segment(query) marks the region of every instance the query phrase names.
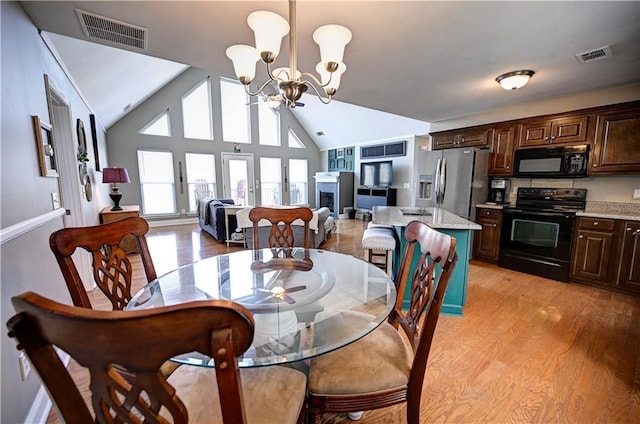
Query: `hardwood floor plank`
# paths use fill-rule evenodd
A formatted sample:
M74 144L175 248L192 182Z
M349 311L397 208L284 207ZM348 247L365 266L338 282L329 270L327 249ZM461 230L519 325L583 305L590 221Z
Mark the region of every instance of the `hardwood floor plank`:
M561 283L472 260L469 267L470 276L464 317L440 316L426 373L420 416L423 423L640 423L640 300L579 285ZM171 227L151 228L148 240L157 273L161 274L196 260L241 249L240 245L227 245L217 242L193 224ZM360 238L367 224L358 220L338 219L334 233L321 248L365 258ZM365 412L360 424L400 424L405 422L405 406L398 406ZM344 424L352 422L344 414L328 414L323 418L326 424ZM72 366L72 374L83 386L87 395L88 377L82 368ZM96 308L109 309L109 303L95 290L89 295ZM139 275L141 265L134 254L134 274ZM60 423L53 411L46 423ZM145 282L136 280L135 291Z

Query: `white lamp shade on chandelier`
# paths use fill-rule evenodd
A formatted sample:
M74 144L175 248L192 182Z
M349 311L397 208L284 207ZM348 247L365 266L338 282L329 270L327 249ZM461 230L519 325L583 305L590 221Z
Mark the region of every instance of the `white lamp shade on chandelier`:
M289 0L289 6L291 25L280 15L267 11L256 11L249 14L247 21L255 36L255 47L244 45L233 45L226 50L226 55L232 60L236 76L245 87L246 92L251 95L276 96L272 93L277 91L282 104L291 107L301 104L297 101L310 87L323 103L329 103L339 86L342 73L346 70L343 60L346 45L352 40L352 34L350 30L340 25L332 24L322 26L313 33L313 38L320 48L321 61L316 70L320 75L320 79L311 73L297 71L295 0ZM289 33L289 67L272 70L271 65L279 55L283 37ZM261 59L266 64L268 79L254 93L249 87L255 77L257 61Z
M505 90L514 90L522 87L526 85L531 77L534 73L534 71L528 70L518 70L501 75L495 79Z

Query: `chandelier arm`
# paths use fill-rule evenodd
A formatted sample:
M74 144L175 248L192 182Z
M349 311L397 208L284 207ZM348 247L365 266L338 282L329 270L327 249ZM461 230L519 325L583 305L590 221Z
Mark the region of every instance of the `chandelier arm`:
M276 80L270 79L260 86L258 90L254 92L250 92L249 85L245 85L245 91L248 95L252 96L256 96L263 93L264 89L271 83Z
M300 79L302 80L302 77L306 76L310 77L313 81L313 83L323 88L329 85L330 84L332 79L333 73L329 73L329 78L325 84L321 84L323 83L313 74L308 72L304 72L303 74L302 72ZM306 83L306 81L302 81L304 82Z
M332 96L330 95L327 97L322 96L319 91L315 86L315 85L308 81L300 81L303 83L308 87L309 87L314 91L316 95L323 104L328 104L332 101Z

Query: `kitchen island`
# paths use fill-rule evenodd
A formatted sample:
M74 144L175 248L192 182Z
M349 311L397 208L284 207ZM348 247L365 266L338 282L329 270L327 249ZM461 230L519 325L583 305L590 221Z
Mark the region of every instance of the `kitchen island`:
M416 220L424 222L430 227L456 238L456 252L458 256L458 260L448 286L441 311L443 314L462 316L465 303L468 279L469 263L472 242L471 231L481 230L481 226L440 208L428 207L419 208L405 207L373 206L372 222L376 224L393 225L400 241L400 248L396 250L393 260L394 275L397 275L398 267L405 244L404 229L409 222ZM409 286L404 296L403 306L408 307L409 303L408 292ZM413 262L413 267L417 264L418 250Z

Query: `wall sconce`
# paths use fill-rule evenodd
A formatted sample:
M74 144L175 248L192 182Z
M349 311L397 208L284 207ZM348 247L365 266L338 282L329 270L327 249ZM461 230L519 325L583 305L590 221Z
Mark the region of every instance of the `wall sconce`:
M522 87L527 84L530 78L535 72L531 70L519 70L503 74L497 77L496 80L505 90L514 90Z

